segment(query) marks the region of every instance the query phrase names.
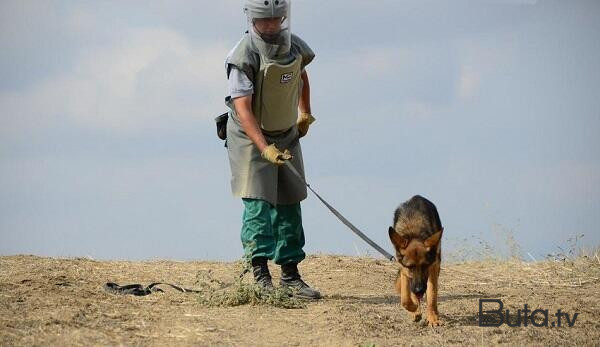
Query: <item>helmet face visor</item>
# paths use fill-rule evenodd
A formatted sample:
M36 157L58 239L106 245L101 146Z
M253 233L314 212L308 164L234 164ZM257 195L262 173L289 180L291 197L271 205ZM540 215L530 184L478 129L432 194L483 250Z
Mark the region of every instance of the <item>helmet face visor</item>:
M272 44L276 44L281 41L281 36L285 35L285 30L287 30L287 25L285 25L286 17L272 17L270 18L256 18L252 20L253 30L267 43Z

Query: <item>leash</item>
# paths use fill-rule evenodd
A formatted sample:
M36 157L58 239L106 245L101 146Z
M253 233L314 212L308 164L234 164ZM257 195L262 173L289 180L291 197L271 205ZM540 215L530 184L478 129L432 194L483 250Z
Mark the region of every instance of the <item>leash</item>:
M109 282L104 285L104 289L109 292L119 294L131 294L137 296L145 296L150 294L154 292L163 292L165 291L155 286L163 284L167 285L181 292L186 293L199 293L199 290L189 289L174 285L174 284L158 282L152 283L146 287L144 287L140 284L135 284L125 285L121 286L115 283Z
M285 164L295 176L303 182L306 186L336 217L352 231L358 236L375 249L387 259L391 261L395 261L395 257L391 255L369 238L362 232L350 222L340 213L332 206L326 201L314 190L312 188L299 173L290 161L286 160Z
M190 289L182 287L169 283L162 282L158 282L152 283L146 287L140 284L119 285L113 282L109 282L104 285L104 290L111 293L124 295L129 294L137 296L145 296L151 294L155 292L165 292L157 286L162 284L167 285L183 293L199 293L202 291L195 289ZM239 276L239 279L242 279L246 273L250 272L250 268L245 267ZM229 287L234 284L230 284L221 288L221 289Z

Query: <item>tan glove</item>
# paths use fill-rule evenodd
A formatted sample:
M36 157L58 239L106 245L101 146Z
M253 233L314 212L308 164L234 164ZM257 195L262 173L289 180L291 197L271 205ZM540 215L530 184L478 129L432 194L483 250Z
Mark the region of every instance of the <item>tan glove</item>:
M274 164L281 165L287 160L293 159L291 153L287 149L282 152L274 145L276 144L271 144L262 151L261 156L265 159Z
M308 131L310 123L311 124L316 120L310 113L302 112L299 116L297 120L297 125L300 136L301 137L305 136Z

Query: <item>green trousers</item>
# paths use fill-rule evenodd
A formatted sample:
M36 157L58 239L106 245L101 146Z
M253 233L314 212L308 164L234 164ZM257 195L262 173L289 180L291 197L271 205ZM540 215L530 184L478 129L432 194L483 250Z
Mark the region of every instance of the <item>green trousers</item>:
M244 204L243 223L241 233L241 240L246 254L251 254L251 258L260 257L267 257L279 265L283 265L291 263L298 263L306 257L303 248L305 241L302 224L300 203L274 206L263 200L242 198Z

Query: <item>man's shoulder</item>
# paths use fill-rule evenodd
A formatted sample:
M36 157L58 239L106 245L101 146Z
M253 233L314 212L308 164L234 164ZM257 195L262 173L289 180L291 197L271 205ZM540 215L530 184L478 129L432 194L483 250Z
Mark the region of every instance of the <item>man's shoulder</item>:
M309 45L302 39L298 36L292 33L291 40L292 48L299 53L302 57L302 68L309 64L315 58L315 54Z
M236 56L247 57L252 57L257 54L252 49L250 42L250 35L246 32L242 37L230 51L227 56L227 61L232 57Z
M309 45L301 38L297 35L292 33L291 36L291 44L294 46L303 50L311 50Z
M260 59L258 55L252 48L250 41L249 33L245 33L242 37L231 50L228 54L225 61L227 70L229 70L229 65L233 65L242 70L249 73L248 69L257 69L260 63Z

